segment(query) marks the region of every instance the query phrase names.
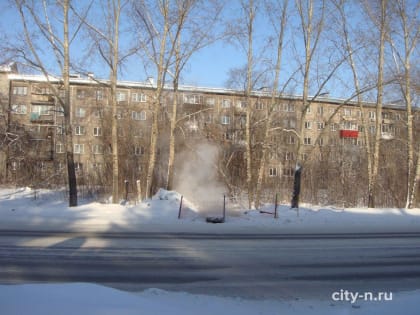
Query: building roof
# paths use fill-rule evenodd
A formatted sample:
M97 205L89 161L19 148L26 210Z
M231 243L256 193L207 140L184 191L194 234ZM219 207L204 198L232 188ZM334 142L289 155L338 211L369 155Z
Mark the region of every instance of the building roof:
M204 87L189 85L179 85L179 92L202 93L238 96L243 96L245 92L239 90L224 88ZM62 82L62 77L51 75L47 77L43 75L33 75L13 73L9 73L8 80L35 82L46 82L55 83ZM70 83L74 85L102 85L107 86L111 83L109 80L101 79L97 79L90 75L87 78L77 74L70 76ZM157 87L156 83L150 78L146 81L127 81L119 80L117 84L118 88L129 88L152 89ZM314 100L314 96L309 96L309 99L321 103L327 103L339 105L343 104L352 105L358 105L357 101L347 99L333 98L319 94ZM252 96L257 97L263 97L267 98L271 97L271 91L257 90L252 92ZM297 100L302 99L302 95L278 94L277 97L286 100ZM394 104L384 104L385 108L402 110L406 108L400 104ZM362 105L370 107L376 106L376 102L368 102L364 101ZM164 86L166 90L171 90L172 86L168 84Z

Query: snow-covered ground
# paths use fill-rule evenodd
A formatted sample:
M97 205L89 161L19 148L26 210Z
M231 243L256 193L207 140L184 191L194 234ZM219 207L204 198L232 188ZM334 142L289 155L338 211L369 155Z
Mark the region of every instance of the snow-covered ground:
M358 301L354 303L347 301L325 301L303 300L286 301L264 300L245 300L238 298L232 298L216 297L178 292L169 292L156 289L149 289L136 294L124 292L92 284L28 284L24 285L0 286L0 308L1 314L14 315L22 314L41 315L47 314L76 315L82 314L97 315L115 314L122 315L173 315L177 314L188 315L211 315L218 314L241 315L299 315L303 314L314 315L370 315L374 314L389 315L415 315L420 314L418 310L420 291L408 292L401 292L392 296L392 301Z
M33 190L29 188L9 189L2 188L0 192L0 229L18 229L102 231L178 232L219 233L246 233L252 229L252 233L334 233L387 232L420 232L420 209L395 209L342 208L330 207L304 206L299 209L299 213L287 205L279 205L277 220L273 215L254 210L242 209L227 200L226 211L227 216L225 224L210 224L205 221L207 214L200 211L200 207L193 204L184 197L181 218L178 220L178 214L181 194L161 190L151 199L136 205L130 204L125 205L96 202L81 201L78 207L68 208L64 192L41 190ZM220 197L220 210L213 211L212 215L222 215L223 196ZM274 212L274 205L265 205L263 210L267 212Z
M90 202L83 199L78 207L69 208L63 192L43 190L1 188L0 193L0 230L7 230L102 231L176 232L221 233L303 233L420 232L420 209L374 209L360 208L344 209L332 207L322 207L306 206L301 208L298 213L285 205L279 205L277 220L270 214L252 210L242 209L232 203L227 202L227 216L225 224L210 224L205 222L206 214L201 212L199 206L193 204L184 198L181 219L178 219L180 197L178 193L161 190L151 199L139 204L116 205L103 202ZM136 294L124 292L92 284L23 284L19 285L0 285L0 314L153 314L157 315L172 314L230 314L250 315L261 314L354 314L358 315L377 314L388 315L395 314L418 315L420 291L393 293L392 301L366 301L358 300L354 303L347 301L321 300L295 300L289 301L263 300L246 300L235 298L216 297L177 292L168 292L156 289L150 289ZM263 210L267 212L273 212L274 205L266 205ZM222 214L222 195L218 213Z

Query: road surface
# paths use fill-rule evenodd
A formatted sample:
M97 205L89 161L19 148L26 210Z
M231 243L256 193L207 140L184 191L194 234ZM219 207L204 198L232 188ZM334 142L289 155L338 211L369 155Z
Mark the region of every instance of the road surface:
M141 233L80 233L0 231L0 284L8 284L42 282L83 282L96 283L131 291L153 288L217 295L238 296L246 298L271 298L294 299L307 298L330 299L332 293L341 289L352 291L393 292L420 289L420 234L389 234L300 235L262 234L232 235Z

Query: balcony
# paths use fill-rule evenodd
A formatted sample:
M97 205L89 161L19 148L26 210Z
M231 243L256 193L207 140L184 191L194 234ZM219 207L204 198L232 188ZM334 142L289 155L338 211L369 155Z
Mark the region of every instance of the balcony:
M55 103L55 100L53 96L52 95L38 94L32 94L31 103L34 104L42 104L51 105Z
M42 115L38 113L31 113L30 116L30 121L34 123L43 124L52 124L54 123L54 119L53 115Z
M340 138L344 138L357 139L359 131L355 130L354 130L342 129L344 130L340 130Z

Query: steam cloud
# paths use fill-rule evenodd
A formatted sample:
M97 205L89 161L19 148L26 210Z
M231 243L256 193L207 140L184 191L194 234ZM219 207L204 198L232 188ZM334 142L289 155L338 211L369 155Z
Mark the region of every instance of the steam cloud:
M218 162L219 149L214 145L203 143L194 147L194 151L185 151L178 155L177 170L175 176L175 189L191 202L192 202L201 213L208 215L221 215L223 204L223 196L226 192L226 188L221 182L217 180L217 171L216 167Z

